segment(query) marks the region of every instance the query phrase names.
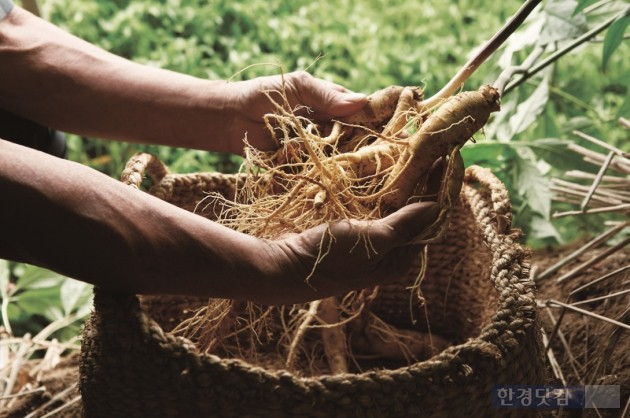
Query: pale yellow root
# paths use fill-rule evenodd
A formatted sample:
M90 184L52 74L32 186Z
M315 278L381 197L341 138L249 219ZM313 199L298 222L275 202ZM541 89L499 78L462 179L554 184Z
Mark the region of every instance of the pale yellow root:
M427 359L448 347L451 343L438 335L405 329L398 329L384 322L374 314L370 313L366 322L357 327L353 328L351 338L352 351L354 355L373 357L391 360L402 360L410 362L415 362ZM349 327L359 324L349 323Z
M465 171L464 162L458 147L446 158L446 162L437 199L437 202L440 208L440 212L436 221L422 232L423 233L414 239L414 243L419 244L426 244L441 238L449 224L448 222L451 212L451 208L458 202ZM413 195L408 201L415 201Z
M398 102L404 87L400 86L390 86L373 93L368 97L368 102L363 109L354 114L340 119L341 124L359 126L374 131L381 132L386 123L392 118ZM345 138L351 138L357 133L350 129L341 136Z
M409 122L411 120L417 120L421 110L419 104L422 99L422 91L415 87L405 87L401 93L393 115L381 133L381 138L401 136L405 127Z
M294 336L291 341L285 365L288 370L295 370L297 359L300 351L299 348L303 341L304 336L316 316L321 300L310 302L309 307L301 323L297 329Z
M436 198L426 196L429 171L437 159L444 158L445 164L437 199L441 210L437 221L417 240L424 244L436 239L447 226L450 209L457 202L463 179L463 164L459 149L487 120L491 112L499 109L498 93L488 85L476 92L466 92L448 100L422 123L424 116L418 104L422 94L419 89L393 86L372 95L366 108L357 114L340 120L328 137L322 139L312 121L295 115L287 105L274 102L277 113L264 119L283 148L275 153L264 153L248 148L246 154L247 179L242 183L232 203L219 194L213 194L213 204L222 211L219 221L233 229L259 237L273 239L286 233L298 233L315 226L342 219L377 219L411 201ZM214 350L219 348L228 353L235 353L246 360L259 358L271 359L270 353L286 353L283 367L300 374L326 370L325 359L332 374L348 372L349 352L355 352L389 359L414 361L429 357L447 346L448 342L438 336L411 330L398 330L372 315L361 293L326 299L275 311L279 317L263 307L249 307L247 315L237 317L217 310L217 306L204 312L209 334L202 333L204 317L188 323L192 333ZM326 257L332 240L322 240L319 258ZM365 237L366 252L374 251ZM321 335L321 341L312 341L314 335ZM321 334L309 332L320 327Z
M387 211L396 210L405 205L419 182L425 183L432 164L441 157L450 155L455 148L460 147L485 125L491 113L499 110L499 94L492 86L483 86L477 91L460 93L448 100L424 122L420 128L411 138L408 146L402 154L389 177L385 186L388 192L383 196L382 204Z
M344 324L340 323L340 316L339 307L336 297L330 297L321 301L319 316L324 325L321 330L324 349L330 368L332 374L348 373L347 355L348 351L347 344L347 340L344 329Z

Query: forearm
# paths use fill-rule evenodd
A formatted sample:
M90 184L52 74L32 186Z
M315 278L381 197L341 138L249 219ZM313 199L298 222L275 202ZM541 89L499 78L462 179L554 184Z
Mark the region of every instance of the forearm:
M0 26L0 107L60 130L96 137L222 151L239 152L227 139L233 112L227 109L232 94L229 83L222 81L208 81L165 70L139 65L104 51L67 33L16 6Z
M281 287L267 272L261 242L256 238L241 234L171 205L81 165L0 140L0 253L0 257L39 265L108 289L137 293L161 293L202 295L243 299L265 300Z

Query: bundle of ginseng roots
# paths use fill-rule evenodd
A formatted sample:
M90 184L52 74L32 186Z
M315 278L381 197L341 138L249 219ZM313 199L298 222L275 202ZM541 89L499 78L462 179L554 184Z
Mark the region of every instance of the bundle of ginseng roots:
M426 200L437 201L440 207L438 219L414 242L427 243L437 239L447 226L450 210L459 197L465 171L459 150L487 121L492 112L499 110L499 93L492 86L483 86L477 91L462 92L441 102L435 109L425 109L421 90L413 87L392 86L372 94L365 108L357 114L335 121L331 133L323 137L314 123L289 106L282 92L266 92L277 111L264 117L267 127L280 144L279 151L267 154L248 147L239 189L234 200L227 200L219 193L212 193L201 203L217 210L218 221L236 230L259 237L274 239L288 233L298 233L317 225L343 219L373 220L381 218L409 203ZM377 287L292 306L269 306L233 300L213 299L192 317L182 322L173 332L192 340L202 352L240 359L272 370L285 369L302 376L366 371L360 359L405 360L408 364L430 357L448 346L448 342L435 335L394 328L369 310L370 303L378 293ZM408 291L409 303L423 305L423 298L419 286L424 269L419 267L414 283L403 284ZM438 188L429 186L429 177L434 175L436 165L440 166ZM367 236L353 251L371 251ZM329 241L323 239L320 257L325 257ZM421 267L425 264L425 251L418 254ZM317 289L317 283L305 277L311 286Z

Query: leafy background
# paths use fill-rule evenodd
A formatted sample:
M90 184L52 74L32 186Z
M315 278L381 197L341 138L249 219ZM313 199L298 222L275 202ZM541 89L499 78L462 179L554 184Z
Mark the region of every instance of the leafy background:
M488 3L480 0L437 2L422 1L382 0L317 2L302 0L203 1L199 0L41 0L42 16L76 35L121 56L143 63L205 78L236 80L302 69L366 94L392 84L424 86L427 97L439 90L480 45L492 36L522 3L516 0ZM466 163L491 167L510 189L517 225L524 230L530 246L558 245L599 229L602 221L593 217L552 222L550 215L556 209L547 187L550 178L570 169L594 170L566 152L568 141L591 147L571 133L577 129L629 151L627 132L617 126L618 116L630 117L628 57L630 48L623 38L630 18L627 14L593 40L583 44L513 90L502 99L502 111L463 153ZM12 324L14 333L39 332L50 323L71 324L53 329L53 335L68 339L77 333L77 321L88 313L90 287L44 270L0 260L0 279L3 323ZM476 89L481 83L492 83L506 66L521 63L534 47L544 46L550 54L612 16L617 16L630 6L628 1L548 0L534 12L518 32L465 84L464 89ZM69 135L69 157L117 178L130 155L140 150L154 152L176 172L212 171L235 172L241 160L235 156L194 150L130 144Z

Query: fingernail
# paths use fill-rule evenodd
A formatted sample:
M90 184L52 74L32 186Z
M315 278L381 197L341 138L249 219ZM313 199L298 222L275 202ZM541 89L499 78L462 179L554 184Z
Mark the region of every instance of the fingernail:
M367 99L367 95L360 93L350 92L344 94L344 99L348 101L359 102L359 101L363 101Z

